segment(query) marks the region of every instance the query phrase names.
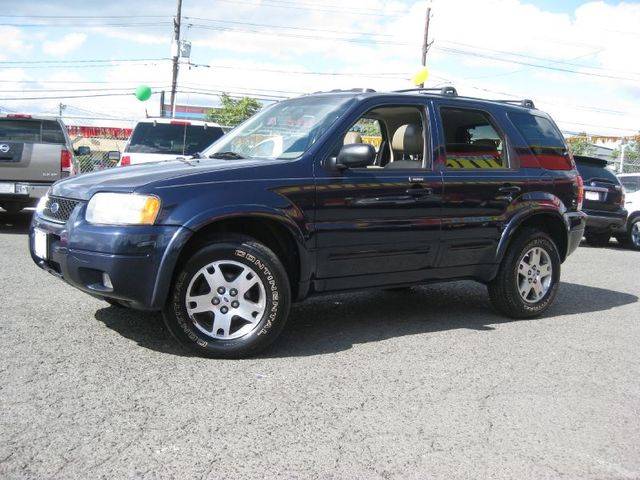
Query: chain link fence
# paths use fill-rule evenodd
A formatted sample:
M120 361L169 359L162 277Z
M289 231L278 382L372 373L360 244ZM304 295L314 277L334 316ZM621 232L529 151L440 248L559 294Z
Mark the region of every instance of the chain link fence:
M67 125L68 131L74 151L74 155L79 165L79 173L85 173L112 167L116 166L118 162L132 131L132 127L109 127L74 125ZM136 124L132 119L131 124Z

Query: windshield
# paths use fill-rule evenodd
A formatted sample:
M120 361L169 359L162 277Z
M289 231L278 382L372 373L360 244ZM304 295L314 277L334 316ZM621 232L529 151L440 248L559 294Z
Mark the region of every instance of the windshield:
M132 133L127 152L136 153L147 153L181 155L192 155L205 149L223 135L223 130L219 127L180 124L150 123L145 122L137 125Z
M271 159L291 159L298 158L310 148L318 139L346 110L354 97L336 96L321 96L319 97L304 97L279 103L265 109L257 114L222 138L202 154L206 156L231 159L259 157Z

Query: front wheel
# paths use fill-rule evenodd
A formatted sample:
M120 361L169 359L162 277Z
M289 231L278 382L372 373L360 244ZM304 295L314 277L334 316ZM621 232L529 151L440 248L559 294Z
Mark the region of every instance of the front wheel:
M180 270L174 281L170 295L163 310L164 321L173 336L199 354L219 358L248 356L259 352L275 340L284 327L289 311L291 295L287 274L279 259L270 249L249 237L227 236L213 239L193 254Z
M491 302L495 309L511 318L530 318L542 314L553 302L557 293L560 276L560 257L556 246L552 239L544 232L534 229L526 229L517 236L507 251L499 268L497 276L487 285Z
M627 233L624 239L624 243L628 246L636 250L640 250L640 216L638 216L629 221L627 229Z

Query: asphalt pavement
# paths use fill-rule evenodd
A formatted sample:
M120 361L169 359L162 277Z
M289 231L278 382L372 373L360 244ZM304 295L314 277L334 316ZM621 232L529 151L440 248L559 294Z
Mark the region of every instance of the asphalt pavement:
M0 212L0 479L229 479L288 478L313 479L640 479L640 253L619 248L613 240L609 248L582 247L564 263L557 302L543 318L517 322L492 312L483 286L468 281L434 285L399 292L373 291L314 298L293 307L289 323L279 341L261 357L245 360L213 360L194 357L172 341L158 315L115 308L73 289L32 264L27 247L28 214L10 216Z

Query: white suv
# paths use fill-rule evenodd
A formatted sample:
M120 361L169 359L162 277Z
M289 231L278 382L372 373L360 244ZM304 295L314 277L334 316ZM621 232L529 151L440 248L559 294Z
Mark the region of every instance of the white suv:
M640 173L627 173L625 174L619 174L618 176L626 191L625 206L628 212L628 219L626 225L626 233L617 239L636 249L640 249Z
M120 161L120 166L174 159L179 156L191 156L203 150L224 135L224 131L218 124L204 121L161 118L148 118L137 123L125 147L123 155Z

